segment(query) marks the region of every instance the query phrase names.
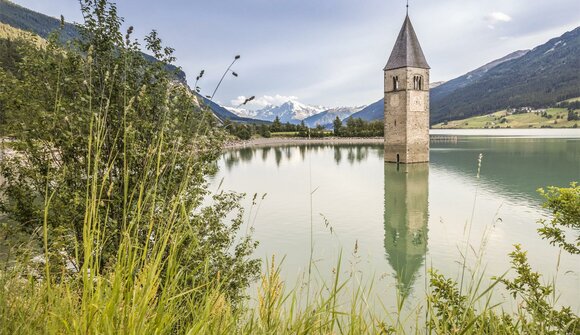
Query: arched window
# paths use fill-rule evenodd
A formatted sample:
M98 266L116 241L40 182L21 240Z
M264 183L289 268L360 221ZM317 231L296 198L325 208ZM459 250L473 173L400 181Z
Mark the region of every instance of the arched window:
M423 88L423 77L419 75L415 76L414 75L413 82L413 88L416 90L422 90Z
M393 79L393 90L396 91L399 89L399 85L398 76L394 76Z

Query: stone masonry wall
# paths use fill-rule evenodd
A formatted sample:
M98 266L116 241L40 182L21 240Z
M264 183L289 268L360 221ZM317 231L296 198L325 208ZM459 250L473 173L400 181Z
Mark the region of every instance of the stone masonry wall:
M385 161L389 162L412 163L429 162L429 70L416 68L402 68L398 69L385 71ZM423 76L422 90L415 90L413 78L417 75ZM393 86L393 77L398 77L399 89L395 90Z

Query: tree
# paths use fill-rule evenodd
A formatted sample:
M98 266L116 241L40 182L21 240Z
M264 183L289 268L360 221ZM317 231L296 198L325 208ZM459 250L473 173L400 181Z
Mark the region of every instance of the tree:
M577 232L580 230L580 187L576 182L572 182L569 188L548 187L547 191L543 189L537 190L546 200L542 207L549 209L553 216L552 221L540 220L539 222L542 226L538 230L542 238L546 239L553 245L557 245L572 254L580 254L580 235L577 234L574 240L570 241L565 234L564 229L571 229Z
M259 126L258 132L261 136L265 138L269 138L271 137L271 133L269 128L267 125L263 124Z
M271 128L271 132L278 132L282 131L282 125L278 116L276 116L276 117L272 124Z
M342 122L338 116L337 116L334 121L333 123L334 135L336 136L340 136L342 126Z
M303 137L307 137L308 135L308 127L306 127L306 126L303 119L298 127L298 136Z
M313 129L312 129L310 133L312 137L319 138L321 138L325 136L326 134L326 130L322 125L318 125Z

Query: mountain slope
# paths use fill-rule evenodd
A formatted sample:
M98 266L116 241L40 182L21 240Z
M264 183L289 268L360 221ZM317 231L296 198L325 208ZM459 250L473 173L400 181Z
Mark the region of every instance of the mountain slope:
M359 118L366 121L379 120L384 118L384 99L380 99L380 100L376 102L369 105L360 111L351 115L351 116L345 119L345 121L351 118Z
M11 26L15 28L34 33L45 39L54 31L60 27L61 22L57 19L31 10L18 5L6 0L0 0L0 22ZM78 39L80 35L75 25L70 23L65 22L64 27L61 33L61 40L66 41ZM185 73L173 65L165 65L169 71L176 72L176 76L178 80L184 83L186 82L186 77ZM157 61L150 55L143 53L143 56L150 61Z
M484 115L501 109L527 106L537 108L552 106L559 101L580 95L580 39L580 27L579 27L535 48L522 56L502 63L490 69L479 78L464 86L456 89L452 92L439 98L437 92L446 86L442 85L432 91L431 102L431 124L447 120L460 119L476 115Z
M315 127L319 125L324 126L332 125L333 121L338 117L341 121L345 119L351 115L362 110L366 106L361 106L359 107L340 107L329 109L320 113L316 114L304 119L305 124L311 128Z
M208 106L217 117L221 120L225 120L227 119L235 122L242 123L266 124L271 122L266 121L253 119L251 118L241 117L235 114L229 110L210 100L200 95L198 95L202 100L204 104Z
M430 94L431 103L436 102L458 89L469 85L482 77L491 69L505 62L519 58L523 56L531 50L519 50L482 66L464 75L439 85L432 87Z

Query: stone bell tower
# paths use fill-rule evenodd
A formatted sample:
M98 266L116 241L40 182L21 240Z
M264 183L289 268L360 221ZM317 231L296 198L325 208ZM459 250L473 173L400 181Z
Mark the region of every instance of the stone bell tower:
M384 69L384 83L385 101L384 117L385 135L384 158L386 162L407 163L429 162L429 67L422 50L410 20L408 13L404 22L388 61Z

